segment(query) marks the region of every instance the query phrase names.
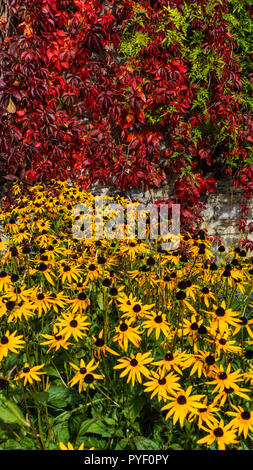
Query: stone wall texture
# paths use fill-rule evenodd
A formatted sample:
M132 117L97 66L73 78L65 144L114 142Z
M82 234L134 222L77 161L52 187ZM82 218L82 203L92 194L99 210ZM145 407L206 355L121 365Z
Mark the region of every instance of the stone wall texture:
M228 181L221 181L216 184L216 193L209 193L207 197L201 202L205 203L205 209L203 212L203 219L202 228L207 229L209 234L214 237L218 237L226 248L237 246L241 240L245 238L245 234L240 232L238 227L239 219L241 215L241 204L243 200L243 193L240 189L232 188L232 191ZM126 195L133 200L137 200L143 203L147 203L154 202L158 200L166 200L171 198L173 194L173 183L165 185L158 189L152 189L145 191L138 189L131 189ZM92 190L95 194L114 195L114 191L108 186L95 185ZM253 207L252 202L248 216L249 221L253 221ZM248 238L253 241L253 234L249 234Z

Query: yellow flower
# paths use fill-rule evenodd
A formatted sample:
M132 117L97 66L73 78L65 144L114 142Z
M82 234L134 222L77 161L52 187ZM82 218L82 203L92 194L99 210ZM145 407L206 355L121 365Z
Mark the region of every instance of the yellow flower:
M216 386L212 392L213 394L217 391L221 392L225 389L229 389L231 386L234 390L238 387L237 382L239 382L243 380L243 374L241 373L241 369L239 369L233 372L231 372L231 363L229 363L225 372L222 363L220 366L219 370L216 374L216 375L215 379L209 382L206 383L209 384L215 384Z
M92 388L94 389L93 382L98 379L104 379L103 375L94 373L94 370L96 370L98 366L98 362L94 364L94 359L93 359L86 365L83 359L80 360L80 364L79 368L75 363L70 363L70 364L77 372L75 375L69 382L70 387L72 387L76 384L78 383L79 385L78 389L80 394L82 390L82 388L86 388L88 385Z
M177 383L179 380L181 378L172 372L166 374L166 372L162 369L157 372L153 371L150 375L149 381L144 383L145 388L144 392L151 392L151 400L156 394L159 401L164 400L165 402L168 398L168 393L172 394L175 390L179 390L181 386Z
M230 429L230 424L224 425L224 421L221 419L219 423L209 423L208 428L202 426L202 429L209 433L205 437L198 440L196 444L207 444L208 447L216 441L219 450L225 450L226 446L229 445L238 443L234 429Z
M168 413L166 415L166 421L169 417L173 416L173 426L178 420L181 427L183 427L184 421L188 413L194 412L199 408L205 408L205 406L199 401L206 396L205 395L199 394L195 395L191 395L192 387L193 386L189 386L186 391L181 389L176 391L170 391L171 397L167 397L170 402L163 407L162 410L168 410Z
M25 343L21 338L24 336L20 335L16 336L16 332L14 330L14 332L10 334L8 329L8 331L0 338L0 361L4 358L2 357L7 357L9 351L13 352L17 354L19 349L24 347L23 344Z
M227 414L234 417L230 422L229 425L231 427L238 430L238 434L239 436L243 433L245 439L246 439L248 435L248 431L253 432L253 412L251 411L245 410L240 406L236 406L232 404L231 405L235 411L229 411L225 413Z
M83 316L79 314L75 315L71 314L66 314L62 313L62 318L60 318L56 324L59 328L59 333L60 335L64 335L66 340L72 335L73 335L76 341L86 335L86 329L87 331L90 324L91 323L86 321L88 317L87 316Z
M44 364L37 366L30 367L28 363L25 363L24 367L23 368L14 378L14 380L19 380L24 379L24 384L25 386L28 381L31 385L34 381L41 381L39 375L45 374L46 373L39 370L44 367Z
M59 444L61 450L75 450L73 446L69 441L67 444L68 445L64 445L61 441ZM84 450L84 443L82 443L77 450ZM94 450L94 447L92 447L87 450Z
M239 322L240 324L240 319L235 317L237 317L240 315L240 312L236 312L234 311L230 308L226 308L226 304L224 300L223 300L220 306L214 305L213 306L213 311L208 312L204 311L212 316L212 319L211 332L215 334L217 330L221 335L228 329L228 324L237 327Z
M146 366L148 364L152 363L153 359L152 357L149 357L151 353L147 352L143 354L141 353L137 353L136 356L131 353L131 357L125 357L118 359L119 364L113 367L116 369L125 369L121 372L120 377L125 377L128 373L127 383L131 382L134 387L136 378L139 383L142 383L142 379L141 375L144 375L145 377L149 377L150 373Z
M127 351L129 341L137 347L139 347L141 340L139 328L141 328L139 326L135 327L132 327L131 324L134 319L128 319L130 320L123 321L118 325L120 326L115 327L116 334L113 338L113 342L117 342L120 347L126 351Z
M161 332L162 332L168 340L171 337L170 332L171 325L167 322L165 314L159 311L158 313L153 313L147 314L145 315L145 319L142 323L142 327L147 330L147 336L149 336L154 330L155 332L155 336L156 340L158 340L160 336Z

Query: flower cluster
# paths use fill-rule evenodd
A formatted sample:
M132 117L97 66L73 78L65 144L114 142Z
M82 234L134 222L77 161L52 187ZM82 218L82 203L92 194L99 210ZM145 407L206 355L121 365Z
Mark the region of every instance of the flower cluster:
M209 236L201 229L196 235L184 234L180 236L180 246L174 251L162 250L159 238L152 243L147 233L146 240L121 238L75 238L72 233L74 224L83 214L77 215L74 210L78 204L86 204L94 211L94 196L75 185L70 185L66 182L55 181L46 191L42 185L35 185L24 196L19 185L14 186L17 201L7 210L2 210L0 217L4 226L5 236L1 242L0 293L0 364L2 377L0 383L3 397L7 389L17 397L21 390L20 406L25 406L28 416L31 405L31 392L41 400L61 385L67 391L75 391L86 418L91 418L89 407L96 406L97 399L105 399L106 407L96 413L106 413L110 404L120 410L121 420L128 394L137 393L147 405L159 415L160 429L167 429L163 446L173 444L173 433L183 436L183 428L187 428L188 445L200 450L205 443L209 448L222 450L227 447L246 448L253 432L253 413L250 402L253 382L252 351L253 336L252 301L253 271L251 261L246 252L239 247L228 251L221 245L216 249ZM39 424L40 434L35 433L42 449L50 445L50 430L44 431L42 418L50 423L46 406L44 419L40 408L38 423L30 423L32 431ZM116 214L110 214L106 203L102 212L96 215L98 224L105 225ZM75 435L67 436L66 441L77 443L82 428L81 423ZM118 202L124 207L128 200L119 198L106 198L107 202ZM121 436L115 434L115 444L124 437L124 429ZM65 413L74 413L74 406Z

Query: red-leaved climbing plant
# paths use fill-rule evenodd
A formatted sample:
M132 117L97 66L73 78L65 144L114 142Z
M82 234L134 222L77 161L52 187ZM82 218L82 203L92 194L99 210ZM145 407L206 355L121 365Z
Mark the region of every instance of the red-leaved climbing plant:
M253 190L252 147L253 123L249 97L253 76L248 73L247 64L253 56L242 57L244 39L238 30L233 30L231 19L236 13L236 2L208 0L139 0L106 1L90 0L9 0L6 4L8 8L1 18L2 41L0 47L0 170L3 181L46 182L53 178L78 180L86 189L96 182L109 184L126 192L131 188L159 187L168 180L175 185L170 202L182 203L182 216L187 226L192 228L201 215L203 196L214 189L217 180L228 177L243 189L245 195L240 229L251 232L253 226L247 223L248 207ZM242 19L252 19L252 9L245 0ZM253 247L246 238L247 247Z

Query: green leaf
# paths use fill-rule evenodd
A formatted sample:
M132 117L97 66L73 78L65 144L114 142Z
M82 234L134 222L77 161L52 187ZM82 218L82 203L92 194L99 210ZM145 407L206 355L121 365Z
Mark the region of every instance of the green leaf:
M97 301L98 306L102 311L104 307L104 304L103 293L101 292L100 291L97 295L96 299Z
M97 434L103 437L110 437L114 435L115 431L115 427L107 424L102 421L94 419L90 419L83 422L80 431L80 435L91 434L89 433L96 434ZM115 421L114 424L115 426Z
M124 438L120 439L120 440L115 447L115 450L122 450L127 449L127 446L129 446L129 440L127 438Z
M170 444L169 449L176 450L183 450L183 448L178 444L176 443L171 445Z
M37 450L37 444L35 440L31 438L26 436L20 442L21 448L25 450Z
M55 441L62 442L64 443L69 441L70 439L70 435L67 422L63 423L61 423L63 422L59 423L52 428L52 439L55 443Z
M22 449L22 445L14 439L9 439L3 444L2 445L0 448L4 450L20 450Z
M49 393L47 392L42 392L44 391L40 392L39 392L35 394L35 398L41 405L45 405L48 401L49 397Z
M8 423L16 423L20 425L30 426L30 424L26 421L24 416L21 410L16 404L12 402L7 400L6 402L1 404L0 407L0 418L3 422Z
M52 406L58 408L65 408L67 404L73 402L75 397L78 395L76 391L68 389L61 385L53 385L49 388L48 395L48 403Z
M157 443L149 439L142 436L137 436L133 439L136 446L137 450L158 450L160 449L160 445Z

